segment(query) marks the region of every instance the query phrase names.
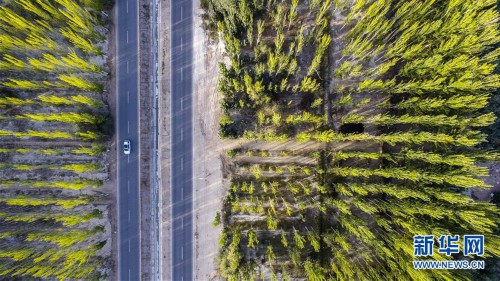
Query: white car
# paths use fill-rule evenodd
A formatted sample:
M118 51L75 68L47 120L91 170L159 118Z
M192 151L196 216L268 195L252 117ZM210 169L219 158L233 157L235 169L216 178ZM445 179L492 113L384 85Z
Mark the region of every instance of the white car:
M124 140L123 146L124 154L128 154L126 155L130 154L131 148L131 144L130 140Z

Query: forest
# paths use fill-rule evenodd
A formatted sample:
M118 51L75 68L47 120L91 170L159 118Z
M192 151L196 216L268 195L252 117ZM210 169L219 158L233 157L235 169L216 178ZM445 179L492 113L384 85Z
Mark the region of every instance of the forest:
M70 0L4 0L0 6L0 279L5 280L101 280L110 274L110 255L109 196L99 190L108 176L108 157L109 137L113 129L106 100L107 84L109 80L109 68L107 64L109 12L108 1Z
M490 174L486 163L498 161L498 141L486 136L497 123L490 101L498 100L497 91L500 85L497 69L500 52L497 2L492 0L240 0L203 0L205 26L212 40L219 40L225 45L225 60L220 62L218 92L221 97L220 137L245 140L245 144L228 151L224 157L230 161L229 186L220 211L213 222L221 229L217 262L219 275L226 280L377 280L495 280L500 272L499 207L493 203L471 199L468 192L492 188L483 180ZM411 263L414 259L413 236L432 235L438 237L443 234L483 234L486 242L484 257L434 253L433 260L485 259L486 270L416 270Z

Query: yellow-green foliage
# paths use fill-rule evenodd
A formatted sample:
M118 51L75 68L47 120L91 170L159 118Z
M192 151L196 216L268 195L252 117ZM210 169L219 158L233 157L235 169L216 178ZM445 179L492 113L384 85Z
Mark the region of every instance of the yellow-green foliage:
M95 99L87 96L81 95L77 95L75 96L71 96L72 101L76 102L77 103L88 105L88 106L93 107L99 108L103 106L102 103Z
M53 188L70 189L75 190L79 190L92 187L92 188L96 188L102 185L102 182L98 180L77 180L75 181L63 181L41 182L43 181L30 182L34 188L46 187Z
M30 90L39 90L45 88L45 86L39 82L35 82L26 80L21 80L10 78L7 79L9 80L1 83L1 84L6 87L13 88L11 89Z
M27 213L16 213L18 214L10 213L0 213L0 219L7 221L25 222L28 223L34 222L38 220L48 221L53 220L57 222L61 222L65 226L74 226L81 223L85 223L93 219L100 218L102 217L102 213L97 209L92 212L78 213L66 213L68 214L58 212L48 213L39 213L41 212L34 213L33 212ZM12 234L5 232L5 237L11 236ZM1 234L0 238L2 238Z
M34 153L38 153L48 155L56 155L61 154L61 150L59 149L38 149L34 151L36 152Z
M73 87L86 91L96 91L100 89L100 87L98 84L90 82L84 78L78 77L71 75L60 75L59 78L62 81L66 84L66 87Z
M74 135L70 133L61 131L39 131L29 130L25 132L14 132L12 131L0 130L0 137L5 136L13 136L19 138L25 138L34 137L38 138L55 139L59 138L64 139L70 139L74 137Z
M10 105L16 106L23 105L29 105L33 103L34 102L30 100L26 100L12 97L0 97L0 107Z
M91 147L86 147L80 146L80 148L74 149L72 151L73 153L78 154L87 154L93 156L102 154L105 150L105 147L102 145L94 144L93 143Z
M37 98L41 101L48 104L63 105L71 105L72 103L72 101L71 100L67 98L54 95L41 95Z
M5 148L0 148L0 153L18 153L22 154L33 153L48 155L57 155L62 153L62 149L43 149L23 148L13 148L9 149Z
M26 114L15 116L18 118L26 118L30 119L34 121L55 121L67 123L95 123L97 119L92 115L84 113L62 112L63 113L42 114L44 113L30 114Z
M65 209L71 209L77 206L89 204L89 198L83 197L68 199L39 198L28 197L22 196L17 197L7 198L0 198L0 202L6 203L7 205L16 206L40 206L55 205L60 206Z
M97 108L102 108L103 104L99 101L91 97L86 96L81 94L75 96L65 97L52 94L51 95L43 94L37 98L40 102L35 100L15 98L16 97L0 97L0 107L11 106L27 106L37 104L45 105L47 104L63 106L74 105L86 105L90 107Z
M23 276L30 276L40 278L47 278L51 277L60 280L67 280L72 278L81 279L88 276L99 267L98 262L87 262L96 255L96 249L91 246L84 249L78 248L74 249L70 247L68 248L51 248L43 252L32 252L27 246L19 250L9 251L4 254L5 257L13 260L13 257L22 262L12 263L7 267L0 263L0 274L14 276L18 277ZM33 260L27 259L32 257Z
M85 140L97 140L101 138L101 136L97 133L89 131L85 131L87 132L77 132L76 135L82 139Z
M82 242L90 238L95 235L97 231L96 229L92 230L80 229L75 229L67 231L57 230L54 232L33 232L28 234L26 241L42 241L51 243L55 243L62 247L67 247L71 246L76 243Z
M72 164L64 165L57 167L51 167L51 169L56 169L67 170L76 172L80 173L87 172L99 171L98 170L102 169L102 166L98 164L90 163L86 163L84 164Z
M33 249L24 248L22 249L2 250L0 253L0 258L8 258L13 260L14 261L20 261L32 256L35 252L37 250Z

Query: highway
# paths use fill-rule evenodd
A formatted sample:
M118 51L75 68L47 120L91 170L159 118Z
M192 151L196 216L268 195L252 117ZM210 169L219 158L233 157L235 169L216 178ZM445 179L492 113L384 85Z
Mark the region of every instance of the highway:
M192 86L193 5L191 0L171 0L171 81L171 95L170 99L171 109L171 182L172 224L171 243L172 281L193 280L193 186L193 146Z
M138 34L138 0L117 0L115 5L116 55L116 91L117 113L116 128L118 183L118 280L140 280L141 273L140 262L140 214L139 181L139 107ZM123 151L123 142L126 138L131 141L131 153L126 156Z

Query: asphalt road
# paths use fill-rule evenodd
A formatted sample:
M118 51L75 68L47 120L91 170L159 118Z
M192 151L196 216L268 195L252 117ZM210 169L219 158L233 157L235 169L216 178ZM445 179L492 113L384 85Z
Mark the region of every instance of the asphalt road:
M117 104L117 151L118 173L118 280L140 280L140 212L139 189L139 122L138 65L138 0L117 0L115 5L116 11L115 21L116 33L116 75L117 86L116 90ZM126 138L131 141L131 153L126 156L123 151L123 142Z
M171 160L172 190L171 194L172 206L172 260L172 277L173 281L184 280L193 280L193 205L192 201L193 187L193 149L192 84L193 7L192 0L171 0L171 143L172 149Z

